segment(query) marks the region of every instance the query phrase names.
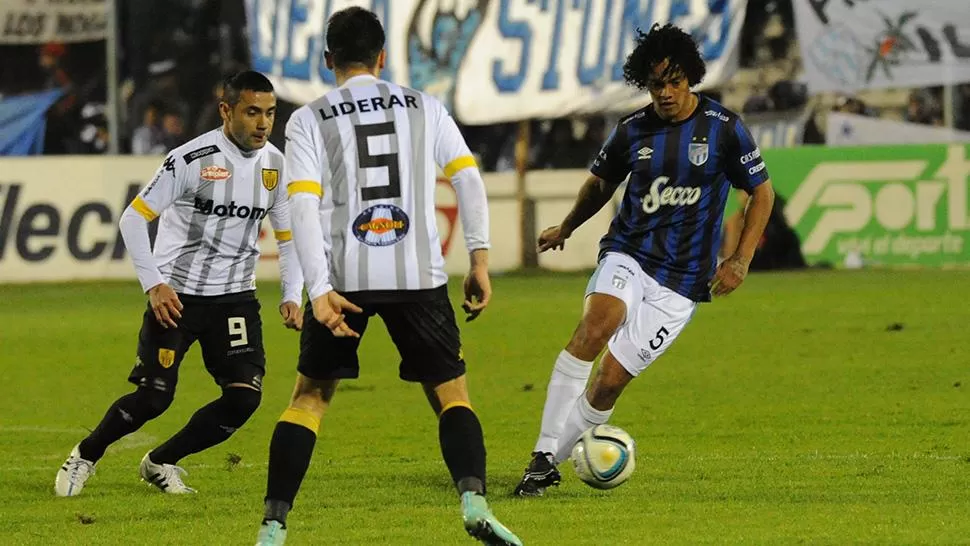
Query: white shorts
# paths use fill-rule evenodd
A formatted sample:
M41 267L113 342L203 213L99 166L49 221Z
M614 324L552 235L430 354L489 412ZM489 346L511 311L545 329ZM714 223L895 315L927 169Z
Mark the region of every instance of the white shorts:
M631 257L622 253L608 252L600 261L587 286L586 296L595 293L611 295L623 301L626 305L627 311L624 320L608 342L609 350L619 363L634 377L638 375L663 354L690 321L697 307L695 302L659 284L642 270L639 264Z

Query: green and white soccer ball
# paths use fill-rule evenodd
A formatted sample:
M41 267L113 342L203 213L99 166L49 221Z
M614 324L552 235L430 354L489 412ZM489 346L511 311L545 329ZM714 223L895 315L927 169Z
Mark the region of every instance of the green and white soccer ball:
M571 458L576 473L583 482L597 489L612 489L626 482L635 470L635 442L631 436L621 428L605 424L601 424L586 430L573 447Z

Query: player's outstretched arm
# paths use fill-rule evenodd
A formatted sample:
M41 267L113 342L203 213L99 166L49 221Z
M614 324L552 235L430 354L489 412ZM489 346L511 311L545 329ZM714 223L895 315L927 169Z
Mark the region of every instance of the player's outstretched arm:
M769 219L774 203L775 194L771 183L769 179L753 189L744 214L744 223L737 248L733 254L722 263L718 268L711 286L713 295L718 296L727 295L740 286L746 276L750 264Z
M540 234L537 245L538 252L543 252L550 249L557 250L563 249L565 240L569 238L574 231L593 216L609 202L618 185L609 182L595 175L590 175L580 190L577 199L569 213L559 225L547 228Z

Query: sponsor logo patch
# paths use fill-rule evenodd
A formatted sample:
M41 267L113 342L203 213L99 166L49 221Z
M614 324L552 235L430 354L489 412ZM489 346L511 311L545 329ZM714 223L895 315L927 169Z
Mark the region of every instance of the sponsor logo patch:
M352 229L355 236L359 241L369 246L390 246L402 240L408 233L410 226L410 220L403 210L393 205L387 204L370 207L363 211L353 222Z

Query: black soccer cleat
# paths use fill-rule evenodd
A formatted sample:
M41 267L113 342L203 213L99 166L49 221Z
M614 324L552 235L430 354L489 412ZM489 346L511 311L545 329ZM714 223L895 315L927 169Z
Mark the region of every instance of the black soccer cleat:
M520 483L515 488L514 495L518 496L535 497L543 495L547 487L560 485L561 475L556 467L553 454L546 452L533 452L531 460Z

